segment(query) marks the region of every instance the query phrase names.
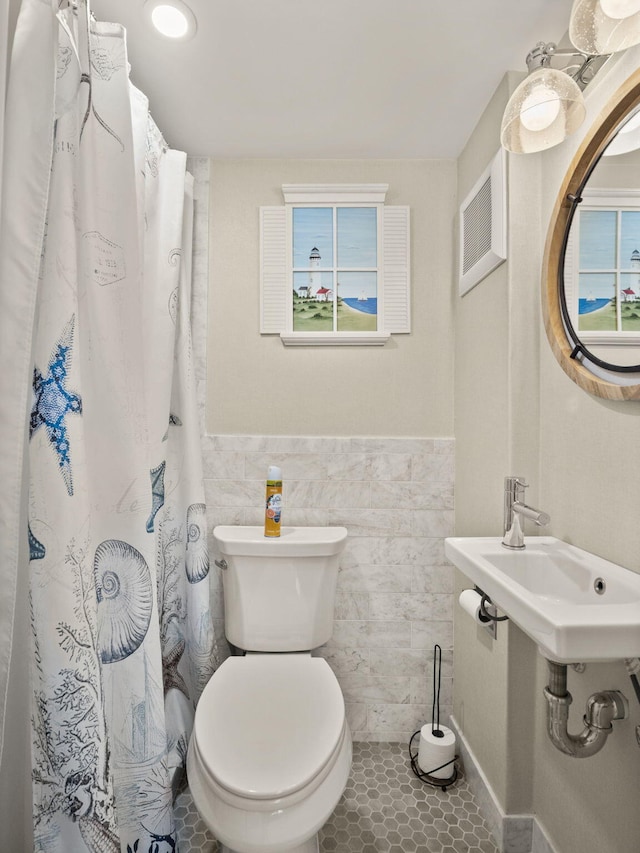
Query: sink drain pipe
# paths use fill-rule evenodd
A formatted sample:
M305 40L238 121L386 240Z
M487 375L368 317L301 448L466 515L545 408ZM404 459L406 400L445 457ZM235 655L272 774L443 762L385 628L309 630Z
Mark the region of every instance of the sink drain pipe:
M614 690L595 693L589 697L584 718L584 728L579 735L570 735L567 728L572 695L567 691L567 665L547 660L549 672L549 682L544 691L547 702L547 723L549 737L557 749L572 757L581 758L590 757L601 750L612 730L612 721L624 719L628 716L628 703L626 697L619 691Z

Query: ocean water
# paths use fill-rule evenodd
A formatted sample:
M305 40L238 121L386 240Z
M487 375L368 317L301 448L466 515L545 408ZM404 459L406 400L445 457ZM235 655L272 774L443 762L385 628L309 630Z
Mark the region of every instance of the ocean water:
M369 298L363 301L359 300L356 298L343 298L343 302L352 308L371 315L377 315L377 298Z
M579 315L591 313L604 307L611 301L610 298L601 298L596 300L579 299Z

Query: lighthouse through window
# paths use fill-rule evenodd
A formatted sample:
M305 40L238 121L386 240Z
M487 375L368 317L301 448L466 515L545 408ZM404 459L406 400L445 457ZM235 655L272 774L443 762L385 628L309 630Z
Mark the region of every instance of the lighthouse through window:
M369 332L378 330L378 209L374 206L298 206L292 208L293 331L314 332Z
M640 333L640 210L608 209L601 207L597 209L583 209L579 211L578 290L578 331L583 332L631 332Z

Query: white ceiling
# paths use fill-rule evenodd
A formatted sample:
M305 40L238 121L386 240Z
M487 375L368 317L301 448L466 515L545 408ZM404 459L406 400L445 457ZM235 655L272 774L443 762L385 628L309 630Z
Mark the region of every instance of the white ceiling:
M90 0L96 18L119 22L127 28L132 81L148 95L153 115L169 144L193 154L224 158L457 158L506 69L526 70L525 55L539 41L559 41L568 27L571 0L284 0L186 0L199 20L196 38L179 44L152 33L144 9L144 0Z

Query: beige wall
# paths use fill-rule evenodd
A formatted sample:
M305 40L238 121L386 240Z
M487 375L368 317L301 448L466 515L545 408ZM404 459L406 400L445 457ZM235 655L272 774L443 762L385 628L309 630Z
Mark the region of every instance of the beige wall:
M462 298L456 297L455 421L456 447L456 535L484 535L497 531L501 521L501 482L508 465L508 427L505 415L508 407L508 328L507 268L504 263ZM506 678L508 659L507 631L500 630L495 643L457 608L454 612L454 714L498 796L504 803L508 787L506 756L508 711ZM500 146L495 131L496 116L506 101L506 79L489 106L476 130L472 146L468 145L458 161L458 187L459 203L464 199ZM456 571L456 593L470 584Z
M509 156L509 261L456 304L456 532L461 535L497 535L501 530L502 476L523 473L532 484L527 498L551 514L549 533L640 572L640 456L629 452L629 436L640 436L640 403L610 403L588 396L567 378L550 352L542 324L539 303L539 277L547 224L563 174L585 132L614 88L639 64L640 53L637 49L610 64L588 91L589 116L582 130L560 147L536 156ZM454 711L506 813L535 812L559 853L595 853L605 848L621 853L637 853L640 843L640 812L636 806L640 785L640 753L635 740L635 727L640 721L640 709L622 663L589 665L583 676L569 670L569 688L574 697L569 731L580 731L586 698L600 689L621 689L630 700L630 719L618 724L601 754L585 760L569 759L554 748L546 734L546 706L542 695L547 666L532 642L511 624L494 645L480 640L474 625L455 611ZM516 80L506 77L458 162L460 199L497 148L501 111ZM475 308L501 340L495 341L487 329L474 335Z
M456 302L455 429L456 441L456 535L500 535L502 527L503 479L510 474L524 475L531 484L529 498L535 502L538 483L537 440L537 363L538 341L534 318L538 312L536 267L523 267L517 258L528 244L540 242L537 203L538 170L536 161L508 159L509 211L509 241L508 260ZM530 760L531 742L518 733L532 721L533 685L519 678L521 670L512 671L512 646L523 647L521 633L510 624L498 625L498 640L493 641L458 609L455 609L454 714L504 808L511 813L526 812L531 798L531 775L519 773L520 765ZM458 162L458 196L462 201L499 148L499 125L509 94L519 80L507 74L500 85ZM470 584L458 573L457 591ZM526 232L518 226L524 220L532 220ZM519 183L528 189L526 193L515 190Z
M541 497L544 508L551 514L553 534L640 573L640 526L637 519L640 502L640 455L627 453L628 436L640 436L640 402L610 403L590 396L573 384L555 362L543 337L540 364L540 419ZM573 728L578 730L585 699L596 690L621 689L630 700L630 718L617 726L602 753L586 761L570 761L555 751L544 736L544 707L537 707L534 807L542 816L561 852L579 849L587 853L612 847L621 853L636 853L640 847L640 811L637 806L640 783L640 752L635 739L635 726L640 723L640 710L623 664L589 665L583 676L570 672L569 688L574 696ZM589 115L584 129L590 125L613 92L640 63L640 51L636 48L614 62L588 98ZM544 222L548 221L557 189L581 137L542 157L542 211ZM579 804L581 819L575 827L567 823L566 815ZM538 664L538 682L542 680L545 667Z
M451 161L303 161L247 160L211 162L211 279L209 316L207 429L211 434L296 435L451 436L453 431L453 334L451 289L452 243L451 225L455 207L455 163ZM282 204L282 183L388 182L387 203L411 206L412 334L395 336L385 347L284 348L278 336L259 335L259 248L258 207Z
M455 208L455 163L451 161L262 161L210 161L210 266L206 433L203 442L205 485L210 528L217 524L260 524L264 516L264 479L268 464L279 464L283 469L285 525L345 525L350 533L339 576L333 637L318 653L325 657L341 683L353 738L360 740L407 740L429 718L434 644L443 648L442 716L447 721L451 708L453 578L444 556L443 539L453 532L453 324L450 282L453 252L451 227ZM282 203L282 183L389 183L387 203L411 206L412 334L395 336L384 348L358 347L284 348L278 336L260 336L258 329L259 285L258 207ZM222 594L219 575L213 578L212 600L220 644L224 654ZM204 302L194 300L196 324ZM196 360L201 346L194 340Z

